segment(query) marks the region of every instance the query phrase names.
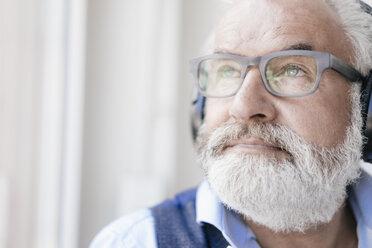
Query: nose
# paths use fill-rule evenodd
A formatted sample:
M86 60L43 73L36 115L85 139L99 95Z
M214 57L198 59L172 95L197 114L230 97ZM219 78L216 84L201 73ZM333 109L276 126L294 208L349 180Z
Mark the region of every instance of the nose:
M274 104L276 96L271 95L266 89L264 84L259 70L257 67L254 67L249 69L246 75L243 83L237 94L235 95L229 111L231 117L243 121L252 121L252 120L264 122L269 122L275 119L276 115L276 109Z

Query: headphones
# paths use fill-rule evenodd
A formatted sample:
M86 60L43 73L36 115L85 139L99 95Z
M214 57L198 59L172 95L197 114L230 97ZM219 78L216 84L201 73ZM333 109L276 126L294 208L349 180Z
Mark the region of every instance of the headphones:
M372 71L371 69L369 73L366 77L362 83L361 92L362 92L361 96L362 112L362 117L363 121L362 132L363 134L367 139L364 146L363 145L362 158L363 160L368 162L372 162L372 128L367 126L368 118L369 114L371 114L370 118L372 118L372 103L371 98L372 84ZM361 1L359 1L363 10L367 13L371 15L372 15L372 7L360 0ZM370 105L371 107L371 113L369 110Z
M372 83L372 69L367 76L363 79L361 87L361 98L362 110L361 112L363 121L362 132L365 137L371 137L369 140L368 138L363 148L362 157L363 161L372 162L372 132L372 128L367 130L367 122L369 111L369 107L371 104L371 122L372 120L372 103L371 99ZM197 91L196 99L192 101L191 116L191 120L192 136L194 141L197 139L198 131L203 122L204 118L204 111L206 98ZM372 15L372 7L360 0L359 1L362 9L368 14Z

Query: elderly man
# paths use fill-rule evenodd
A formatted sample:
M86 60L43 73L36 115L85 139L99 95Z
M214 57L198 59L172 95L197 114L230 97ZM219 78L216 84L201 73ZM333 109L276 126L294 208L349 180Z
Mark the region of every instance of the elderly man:
M206 179L197 189L182 193L173 200L165 202L150 209L142 210L118 220L107 227L95 239L90 247L276 247L372 247L372 179L365 169L371 165L360 161L363 142L362 133L363 120L360 99L361 85L372 68L372 17L359 2L352 0L240 0L233 3L220 22L214 37L213 54L194 59L190 63L200 94L198 103L202 108L203 123L198 130L196 144L200 162L205 171Z

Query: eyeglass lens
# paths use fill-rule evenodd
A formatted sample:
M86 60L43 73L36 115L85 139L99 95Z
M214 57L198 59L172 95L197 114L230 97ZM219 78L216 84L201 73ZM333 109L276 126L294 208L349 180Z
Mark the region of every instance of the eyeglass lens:
M265 76L266 86L272 91L281 95L295 96L310 92L315 86L317 79L317 62L315 58L304 55L291 55L289 56L282 56L273 58L266 63L264 72L260 74ZM239 89L245 76L242 73L243 69L240 63L232 59L215 58L205 60L200 63L198 73L198 79L200 90L207 95L217 97L230 96L236 93Z

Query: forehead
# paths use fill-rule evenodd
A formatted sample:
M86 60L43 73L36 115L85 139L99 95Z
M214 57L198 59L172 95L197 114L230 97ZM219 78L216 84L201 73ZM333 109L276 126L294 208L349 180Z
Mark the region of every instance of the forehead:
M231 7L222 18L218 26L213 50L233 53L248 56L258 56L283 49L291 45L300 44L309 44L316 50L329 52L346 60L349 60L350 54L345 53L350 46L347 38L343 31L339 17L333 9L322 0L240 0Z

